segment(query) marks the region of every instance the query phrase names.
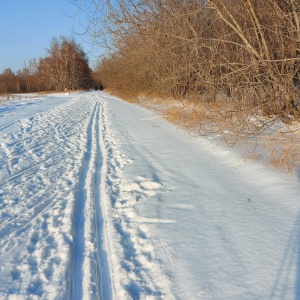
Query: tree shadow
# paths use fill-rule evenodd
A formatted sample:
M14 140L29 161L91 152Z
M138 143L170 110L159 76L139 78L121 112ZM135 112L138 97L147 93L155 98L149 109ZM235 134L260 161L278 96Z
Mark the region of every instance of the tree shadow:
M273 285L272 291L269 299L288 299L287 292L291 290L291 286L294 286L295 290L293 299L300 300L300 211L297 216L296 221L287 244L276 279ZM293 268L296 268L296 273L294 278Z
M295 299L298 300L300 299L300 241L299 234L300 228L298 228L298 245L297 249L298 254L297 261L297 270L295 286ZM299 217L300 213L298 216L298 224L299 222Z

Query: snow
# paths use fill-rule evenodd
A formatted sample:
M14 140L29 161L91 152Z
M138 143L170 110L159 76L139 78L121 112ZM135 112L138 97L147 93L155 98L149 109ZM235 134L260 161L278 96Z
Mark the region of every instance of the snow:
M0 299L7 299L196 299L300 299L300 179L282 174L256 162L243 161L241 154L223 144L216 138L194 137L168 123L153 112L126 102L102 92L81 92L68 95L56 94L16 100L0 107Z

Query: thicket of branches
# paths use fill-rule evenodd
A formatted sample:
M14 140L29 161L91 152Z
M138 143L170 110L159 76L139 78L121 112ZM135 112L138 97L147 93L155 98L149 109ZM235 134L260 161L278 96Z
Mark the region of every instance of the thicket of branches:
M89 67L86 55L80 46L76 43L74 39L69 39L63 36L58 39L53 39L51 43L50 48L46 50L47 55L37 61L34 59L30 60L28 66L25 64L23 69L18 71L15 73L9 68L5 69L3 73L0 76L0 93L19 93L26 92L49 91L72 90L89 88L92 84L92 73Z
M249 134L259 132L277 118L285 120L299 119L300 49L300 1L295 0L115 0L87 0L90 8L94 6L94 12L90 16L90 27L86 29L98 40L108 38L113 49L111 54L99 62L97 69L98 78L103 82L104 86L120 93L131 95L146 93L157 96L170 95L177 98L195 99L209 111L216 113L227 125L231 123L232 130ZM104 18L100 9L105 5L108 12Z

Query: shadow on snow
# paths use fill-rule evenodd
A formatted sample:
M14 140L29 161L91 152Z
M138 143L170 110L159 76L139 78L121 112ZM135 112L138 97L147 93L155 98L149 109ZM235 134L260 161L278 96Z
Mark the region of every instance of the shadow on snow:
M299 211L294 226L289 238L278 272L276 279L273 285L271 294L269 299L288 299L286 294L293 285L295 288L294 300L300 300L300 213ZM294 273L293 271L294 267L296 272L295 277L295 282L293 283Z

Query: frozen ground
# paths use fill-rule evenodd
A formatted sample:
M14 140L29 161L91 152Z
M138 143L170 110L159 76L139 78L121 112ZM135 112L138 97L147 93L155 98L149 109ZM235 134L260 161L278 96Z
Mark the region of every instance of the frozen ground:
M256 163L244 162L237 153L214 139L190 136L167 123L151 112L100 92L87 92L68 95L59 94L14 101L0 107L0 299L219 299L300 299L300 176L294 178L276 172Z

